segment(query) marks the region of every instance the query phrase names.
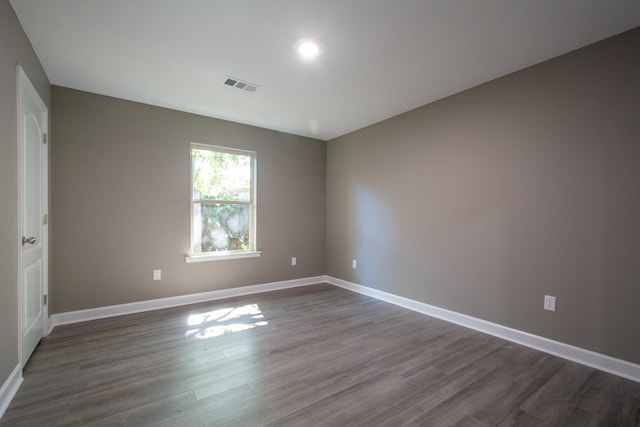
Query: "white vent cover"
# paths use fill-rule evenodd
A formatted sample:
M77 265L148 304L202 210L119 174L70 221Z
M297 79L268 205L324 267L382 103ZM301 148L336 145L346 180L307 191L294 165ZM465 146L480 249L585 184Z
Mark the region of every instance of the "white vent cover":
M256 92L258 87L261 86L230 76L226 76L224 80L225 85L233 87L250 92Z

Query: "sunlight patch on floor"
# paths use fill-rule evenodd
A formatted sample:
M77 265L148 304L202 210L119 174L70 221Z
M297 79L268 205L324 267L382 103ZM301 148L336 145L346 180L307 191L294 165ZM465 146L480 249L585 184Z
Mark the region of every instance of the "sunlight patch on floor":
M188 317L187 323L192 329L187 330L185 334L186 338L206 339L213 338L229 333L237 332L255 328L259 326L264 326L269 323L264 320L264 316L257 304L248 304L243 306L223 308L204 313L193 314Z

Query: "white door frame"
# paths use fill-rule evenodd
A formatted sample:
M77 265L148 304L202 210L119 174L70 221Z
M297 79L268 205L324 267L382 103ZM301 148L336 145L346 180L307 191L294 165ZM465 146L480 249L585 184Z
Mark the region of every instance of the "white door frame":
M28 77L19 64L16 68L17 84L17 137L18 153L17 160L18 194L18 235L16 239L16 245L18 256L18 347L19 363L23 368L31 354L24 354L23 343L25 299L24 290L24 268L22 234L24 228L23 219L24 185L23 181L25 149L22 121L22 95L27 94L36 102L43 112L42 120L44 137L48 138L49 131L48 126L48 110L46 105L31 83ZM43 298L49 294L48 235L49 186L48 167L48 143L43 143L41 168L42 178L41 188L42 198L42 208L47 219L41 222L42 270L42 295L40 299L42 306L42 336L46 335L48 331L48 303L43 302Z

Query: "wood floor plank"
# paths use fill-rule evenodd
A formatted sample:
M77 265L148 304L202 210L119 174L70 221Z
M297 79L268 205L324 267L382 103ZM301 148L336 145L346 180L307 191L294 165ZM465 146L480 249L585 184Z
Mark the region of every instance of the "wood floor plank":
M572 413L576 410L577 406L571 399L584 383L588 380L591 373L590 369L586 367L572 363L567 362L555 375L538 388L536 392L525 402L522 404L521 409L539 419L545 424L552 421L563 424L570 418Z
M326 284L310 286L141 313L57 327L50 335L42 340L24 370L24 382L0 422L0 426L266 426L345 426L548 426L565 425L588 426L640 426L640 384L493 337Z

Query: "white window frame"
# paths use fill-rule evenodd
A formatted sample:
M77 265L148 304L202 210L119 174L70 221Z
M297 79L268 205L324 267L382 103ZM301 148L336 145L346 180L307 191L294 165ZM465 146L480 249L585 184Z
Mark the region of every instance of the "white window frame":
M189 147L190 171L189 170L190 184L190 221L191 225L190 230L190 245L189 254L185 256L185 262L190 263L231 259L259 257L263 251L256 250L256 193L256 152L252 151L192 142ZM251 177L250 182L250 200L247 202L242 201L212 200L194 199L193 182L193 149L198 149L233 154L249 156L250 158ZM194 245L194 229L195 225L194 216L194 206L196 203L205 204L247 204L250 208L249 245L249 250L238 250L222 251L199 253L192 253Z

